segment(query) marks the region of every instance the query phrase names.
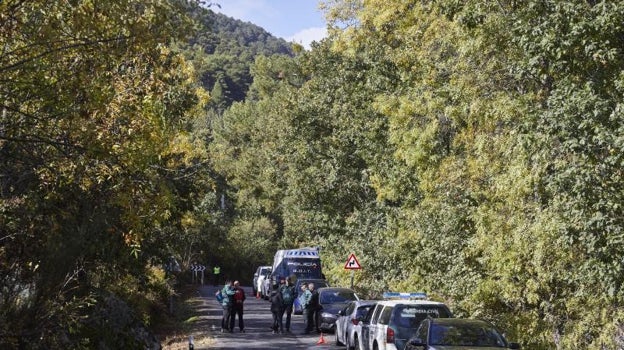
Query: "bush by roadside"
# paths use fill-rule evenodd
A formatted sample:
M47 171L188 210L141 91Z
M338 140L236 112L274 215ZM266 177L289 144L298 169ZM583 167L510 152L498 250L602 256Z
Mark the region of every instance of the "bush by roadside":
M192 285L186 285L179 290L173 302L173 314L168 313L162 317L154 327L154 331L164 350L180 350L189 348L189 340L192 335L196 348L204 348L210 346L213 341L199 325L199 317L198 310L204 301L198 296L197 287Z

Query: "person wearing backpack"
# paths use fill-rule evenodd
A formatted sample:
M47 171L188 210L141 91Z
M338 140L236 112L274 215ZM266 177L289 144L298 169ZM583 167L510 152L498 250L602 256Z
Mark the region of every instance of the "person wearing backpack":
M280 286L280 293L282 297L282 308L280 314L280 320L282 320L285 312L286 314L286 321L285 325L286 333L290 333L291 317L293 309L293 304L296 297L297 297L294 285L292 284L290 276L285 279L281 281L285 282Z
M223 315L221 325L222 325L221 330L222 333L226 332L232 332L232 327L230 327L230 323L233 326L233 319L231 322L234 299L233 301L235 291L231 281L227 280L221 292L222 299Z
M244 328L243 313L243 304L246 298L244 290L240 286L239 281L235 281L233 285L234 291L233 301L234 300L232 311L232 315L230 319L230 330L233 330L235 325L235 319L237 315L238 317L239 332L243 333L245 332Z
M274 284L271 292L269 298L271 306L270 307L273 319L271 328L273 334L281 333L283 330L283 325L281 321L280 315L282 308L283 303L281 295L279 291L278 285Z

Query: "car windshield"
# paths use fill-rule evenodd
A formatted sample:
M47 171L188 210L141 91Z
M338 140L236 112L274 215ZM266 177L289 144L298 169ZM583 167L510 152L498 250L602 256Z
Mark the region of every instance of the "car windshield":
M320 294L319 299L320 303L323 304L341 303L353 300L357 300L357 298L354 293L355 292L349 291L324 291Z
M399 317L396 318L397 327L408 328L417 328L424 319L428 317L437 318L448 318L450 316L446 308L435 305L401 305L396 308Z
M460 346L493 347L499 347L503 348L507 345L504 339L494 328L479 324L457 324L447 325L433 324L430 330L430 345Z

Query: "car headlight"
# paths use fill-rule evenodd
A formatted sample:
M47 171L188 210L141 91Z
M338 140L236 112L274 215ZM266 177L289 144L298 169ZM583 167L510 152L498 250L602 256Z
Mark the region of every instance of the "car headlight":
M326 318L336 318L336 315L335 315L331 313L326 312L322 312L321 315L321 317Z

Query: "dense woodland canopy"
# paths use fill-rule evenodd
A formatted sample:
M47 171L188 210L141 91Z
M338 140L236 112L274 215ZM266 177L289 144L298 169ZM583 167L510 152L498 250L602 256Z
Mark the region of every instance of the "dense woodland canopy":
M0 349L110 348L115 349L144 348L155 341L148 331L166 313L168 296L185 276L166 276L161 266L173 255L185 269L191 261L214 250L228 228L227 219L218 204L219 177L209 166L207 143L211 135L198 132L208 113L217 110L212 104L241 99L252 80L248 69L257 54L290 53L290 46L254 26L220 18L225 23L216 29L199 20L211 14L192 1L148 0L83 1L13 0L0 2L0 240ZM217 85L212 77L223 75L223 96L209 99L209 91ZM234 31L246 34L245 41L233 42Z
M157 322L173 280L183 283L186 274L166 275L161 266L170 255L176 257L184 269L193 261L221 265L227 274L250 277L256 265L269 263L276 248L320 246L326 274L334 285L348 285L349 275L342 267L349 253L355 253L363 268L354 275L359 294L372 298L387 290L423 291L449 304L456 315L491 320L527 349L624 349L624 209L624 1L452 0L425 1L329 0L324 2L331 35L307 52L271 37L262 29L216 15L192 1L165 0L81 1L6 1L0 2L0 277L0 345L10 348L143 348L149 337L138 337Z

